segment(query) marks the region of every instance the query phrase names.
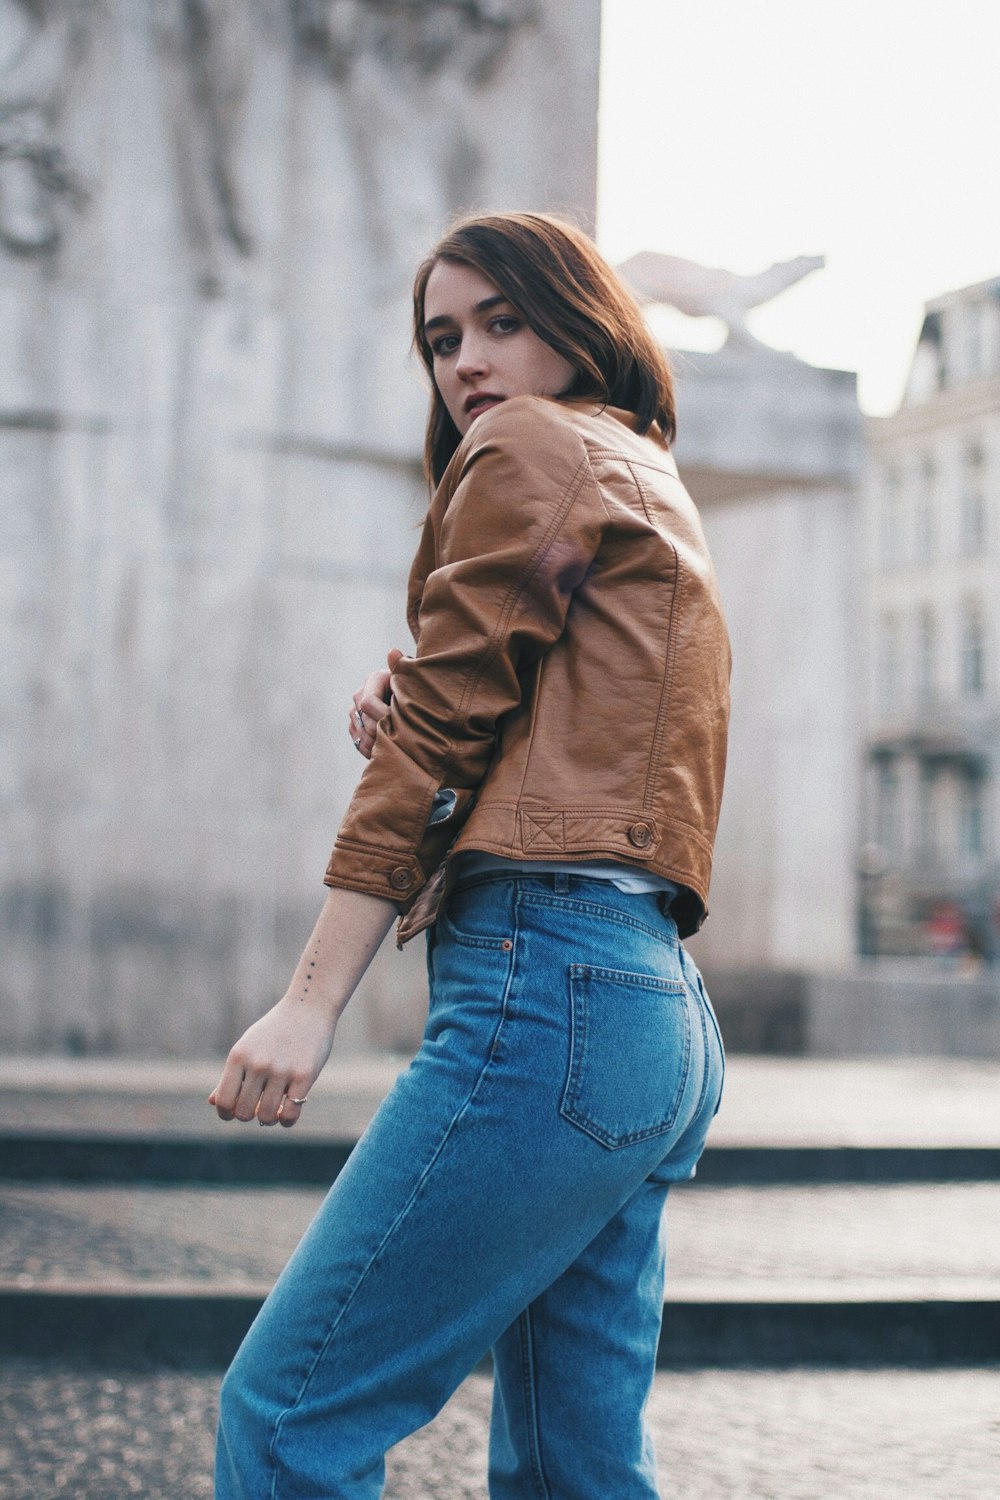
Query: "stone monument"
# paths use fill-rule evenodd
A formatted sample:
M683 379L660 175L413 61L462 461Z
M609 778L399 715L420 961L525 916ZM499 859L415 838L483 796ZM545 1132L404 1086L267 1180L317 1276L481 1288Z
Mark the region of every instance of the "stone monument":
M719 998L757 993L777 1007L805 973L839 971L852 960L856 936L855 862L860 777L860 561L857 487L863 446L854 372L817 368L755 340L745 325L746 313L822 265L822 257L800 257L750 277L645 252L620 268L640 296L696 316L713 315L727 323L728 337L718 353L672 352L680 423L675 452L682 476L700 509L720 582L735 649L730 750L713 877L710 919L691 945ZM739 1019L726 1016L735 1042ZM738 1039L762 1045L762 1036Z
M180 1054L219 1052L280 993L320 904L328 850L361 766L345 730L349 693L394 643L406 647L403 586L426 496L419 465L425 395L408 354L409 289L415 264L456 212L487 207L554 207L591 223L595 189L599 0L95 0L0 0L0 473L4 494L0 571L2 730L0 741L0 1023L8 1050ZM408 1045L420 1028L421 945L399 954L389 943L342 1024L340 1045Z

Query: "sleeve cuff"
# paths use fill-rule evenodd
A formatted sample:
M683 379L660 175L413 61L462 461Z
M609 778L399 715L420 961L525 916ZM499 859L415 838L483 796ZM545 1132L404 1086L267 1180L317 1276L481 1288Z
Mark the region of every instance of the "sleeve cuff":
M331 855L324 877L324 884L355 890L391 901L403 912L409 909L427 878L417 859L370 849L357 848L337 842Z

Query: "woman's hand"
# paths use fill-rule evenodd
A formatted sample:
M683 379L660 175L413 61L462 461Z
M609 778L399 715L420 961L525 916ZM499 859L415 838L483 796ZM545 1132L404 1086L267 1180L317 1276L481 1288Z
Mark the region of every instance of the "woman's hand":
M387 667L371 673L360 688L353 696L353 708L349 720L349 733L355 746L365 758L370 759L374 745L377 723L389 713L389 702L391 695L391 674L404 654L399 648L391 648L387 655Z
M289 993L246 1031L230 1052L219 1082L208 1099L223 1120L251 1121L255 1116L261 1125L294 1125L301 1113L301 1105L329 1056L338 1019L324 1007L303 1003Z
M337 1022L398 912L392 901L336 886L330 890L284 997L246 1031L230 1052L219 1081L208 1100L222 1119L248 1121L256 1117L262 1125L293 1125L331 1050Z

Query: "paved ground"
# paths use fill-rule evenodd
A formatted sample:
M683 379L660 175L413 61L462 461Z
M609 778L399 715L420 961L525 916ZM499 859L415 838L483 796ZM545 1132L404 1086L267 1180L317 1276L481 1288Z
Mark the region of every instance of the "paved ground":
M668 1209L670 1293L690 1296L706 1290L739 1296L774 1295L781 1282L828 1283L838 1297L849 1287L867 1288L867 1295L955 1295L1000 1295L1000 1182L925 1185L708 1188L686 1186L673 1190ZM0 1279L30 1286L51 1281L121 1282L181 1279L232 1288L270 1286L324 1196L319 1190L186 1188L151 1186L100 1187L0 1184Z
M676 1500L995 1500L1000 1491L1000 1365L989 1369L679 1371L658 1373L649 1407L663 1474L662 1494ZM956 1290L995 1296L1000 1273L1000 1183L955 1183L906 1186L682 1187L670 1205L670 1287L677 1297L742 1286L748 1295L776 1295L782 1283L943 1295ZM0 1369L0 1500L195 1500L211 1496L210 1470L218 1376L32 1361L27 1352ZM162 1280L254 1286L271 1281L323 1195L316 1190L69 1186L0 1184L0 1277L29 1285L55 1280ZM726 1098L712 1137L715 1145L999 1146L1000 1064L939 1059L844 1062L736 1057L730 1060ZM0 1063L0 1128L254 1138L259 1127L223 1126L204 1103L218 1065L8 1059ZM439 1418L392 1453L387 1500L483 1500L490 1380L479 1374L468 1379ZM350 1137L361 1129L403 1063L399 1058L336 1058L314 1091L299 1135Z
M674 1500L995 1500L1000 1490L1000 1368L946 1371L762 1371L666 1373L657 1376L648 1410L660 1460L662 1496ZM210 1477L217 1377L114 1370L60 1369L24 1359L10 1362L0 1375L0 1497L4 1500L197 1500L212 1494ZM390 1454L387 1500L485 1500L486 1430L491 1383L486 1375L470 1377L434 1423Z
M833 1060L736 1056L729 1060L724 1101L710 1138L713 1145L1000 1146L1000 1060L976 1061L949 1058ZM0 1059L0 1128L47 1130L64 1128L239 1138L260 1128L220 1122L205 1102L221 1068L218 1062L137 1062L91 1059L14 1058ZM335 1055L313 1090L309 1107L291 1135L341 1136L361 1129L405 1062L400 1058L371 1054Z

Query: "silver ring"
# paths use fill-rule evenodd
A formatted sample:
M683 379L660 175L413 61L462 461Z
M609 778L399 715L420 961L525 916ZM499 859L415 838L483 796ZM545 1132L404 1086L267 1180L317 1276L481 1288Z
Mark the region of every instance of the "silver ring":
M300 1106L309 1101L307 1096L304 1098L289 1098L289 1102L296 1106Z
M359 728L364 729L364 718L363 711L356 709L355 714Z
M358 738L353 738L353 743L356 749L360 749L361 743L360 737L356 737Z

